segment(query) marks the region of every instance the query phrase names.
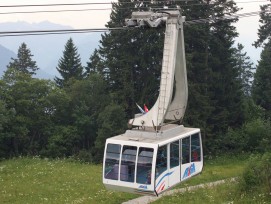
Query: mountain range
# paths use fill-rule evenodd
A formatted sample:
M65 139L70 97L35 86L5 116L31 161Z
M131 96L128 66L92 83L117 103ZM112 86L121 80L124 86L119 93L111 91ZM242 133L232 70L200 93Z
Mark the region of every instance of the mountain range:
M11 58L13 58L17 55L14 52L8 49L1 45L0 46L0 76L6 69L6 67L9 63Z
M76 47L78 48L78 54L80 54L82 65L86 67L86 63L93 52L95 48L99 47L99 41L101 38L101 33L92 33L89 34L83 33L78 34L69 34L47 35L25 36L0 37L0 77L10 61L11 57L16 57L19 47L24 41L28 47L31 51L32 56L33 55L32 59L36 61L37 65L40 69L37 73L38 78L52 79L56 76L58 76L58 73L56 69L59 59L63 56L64 47L68 39L72 38ZM52 30L69 29L73 29L72 27L63 25L56 24L46 21L38 23L29 23L20 21L18 22L0 23L0 32L12 31L41 30Z

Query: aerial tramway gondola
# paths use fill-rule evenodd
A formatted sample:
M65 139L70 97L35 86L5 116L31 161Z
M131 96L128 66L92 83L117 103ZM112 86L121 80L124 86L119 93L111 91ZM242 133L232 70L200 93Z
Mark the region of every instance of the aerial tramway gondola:
M120 135L107 139L105 147L103 166L103 182L106 188L121 191L136 193L156 195L187 179L200 173L203 167L203 153L200 129L196 128L188 128L178 124L183 119L187 103L187 94L188 96L183 31L183 27L184 17L181 16L179 10L166 10L157 12L133 12L131 19L126 20L126 26L143 26L156 27L162 24L166 25L160 86L160 90L158 98L153 107L147 112L143 114L137 114L134 119L129 120L129 125L131 129Z

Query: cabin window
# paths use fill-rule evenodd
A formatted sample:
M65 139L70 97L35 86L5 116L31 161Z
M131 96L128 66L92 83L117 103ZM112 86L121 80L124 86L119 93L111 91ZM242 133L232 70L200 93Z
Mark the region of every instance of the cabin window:
M121 145L115 144L107 144L106 155L105 162L104 177L107 179L118 180L119 164L120 157Z
M146 148L140 147L138 153L137 169L137 173L136 182L142 184L151 184L152 172L153 154L153 148Z
M179 166L179 141L176 141L170 144L170 168L172 168L178 166Z
M191 162L194 162L201 161L201 149L200 140L199 133L192 135L191 138Z
M133 146L128 146L124 145L122 150L122 154L120 172L120 179L121 181L134 182L135 170L135 164L137 151L137 147Z
M163 172L167 170L167 145L163 146L162 146L158 148L156 164L156 178L158 178Z
M190 162L190 137L185 137L187 138L183 138L182 141L182 164L185 164Z

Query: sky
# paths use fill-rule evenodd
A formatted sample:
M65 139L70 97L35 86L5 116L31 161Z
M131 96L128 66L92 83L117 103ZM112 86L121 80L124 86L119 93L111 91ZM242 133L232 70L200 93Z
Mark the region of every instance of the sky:
M110 12L111 4L107 4L105 5L95 5L73 6L44 7L36 7L6 8L2 7L0 13L0 23L8 22L25 21L29 23L38 23L44 21L49 21L57 24L68 25L72 27L77 29L88 28L103 28L109 20L110 16ZM256 49L251 45L257 38L257 31L259 27L259 16L254 16L250 17L241 18L237 24L236 23L237 30L240 34L237 41L241 43L245 46L245 50L255 64L259 58L260 53L261 49ZM9 5L17 5L46 4L82 3L113 2L117 2L117 0L48 0L8 0L0 0L0 6ZM236 0L237 7L244 8L237 13L245 13L258 11L260 10L259 6L269 2L265 0ZM95 9L108 9L106 10L92 11L70 12L49 13L21 14L2 14L7 12L47 10L76 9Z
M0 14L0 23L4 22L8 22L25 21L31 23L37 23L43 21L48 21L59 24L65 25L69 25L76 29L87 28L102 28L110 18L110 10L100 10L98 11L69 12L47 13L25 14ZM70 0L16 0L0 0L0 6L9 5L21 5L44 4L64 4L81 3L112 2L116 2L117 0ZM74 9L110 9L112 5L108 4L109 5L94 5L72 6L68 6L46 7L31 7L15 8L1 8L1 13L23 11L53 10Z

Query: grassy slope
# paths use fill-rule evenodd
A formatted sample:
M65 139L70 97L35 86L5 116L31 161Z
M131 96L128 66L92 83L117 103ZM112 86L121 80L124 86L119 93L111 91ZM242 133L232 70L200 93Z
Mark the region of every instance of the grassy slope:
M82 164L78 162L70 162L63 160L42 160L37 158L33 159L27 158L21 158L0 162L0 203L119 203L136 197L135 195L106 191L102 183L101 173L102 169L101 165L94 165Z
M223 156L209 159L204 163L204 167L203 172L199 175L195 177L194 177L187 181L176 186L176 188L179 188L194 185L225 179L240 176L242 173L248 158L247 155L239 155L238 157L232 156Z
M0 162L0 203L120 203L136 197L138 195L106 191L102 183L101 173L102 169L101 165L96 165L82 164L78 162L71 162L64 160L47 160L36 158L19 158ZM246 157L230 158L232 157L219 157L205 162L204 170L202 174L187 181L177 186L178 188L232 177L240 175L246 161ZM169 198L162 198L158 203L166 203L170 202L172 198L178 198L170 203L173 203L180 200L179 196L189 199L188 193L183 196L178 194ZM230 189L234 189L234 184L226 184L233 185ZM194 192L200 192L204 194L201 190ZM202 201L201 196L198 201ZM193 203L197 201L191 201Z
M164 197L153 203L158 204L162 203L171 204L183 203L188 204L207 204L211 203L218 204L222 203L225 204L235 204L233 203L240 204L271 204L271 195L261 192L255 192L247 193L241 192L238 183L231 183L227 182L227 183L213 187L206 187L206 188L188 192L175 194L173 195Z
M215 187L206 187L206 188L188 192L175 194L170 196L166 196L153 203L158 204L162 203L173 204L179 203L194 204L217 203L233 204L234 203L242 204L253 203L271 203L271 194L270 196L261 192L255 192L245 193L240 190L238 183L234 183L226 182L225 184L219 185ZM202 174L187 181L177 186L177 188L182 188L184 187L212 181L234 177L241 176L242 173L248 159L246 155L235 157L220 157L207 161L205 165L204 170Z

